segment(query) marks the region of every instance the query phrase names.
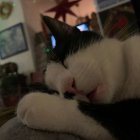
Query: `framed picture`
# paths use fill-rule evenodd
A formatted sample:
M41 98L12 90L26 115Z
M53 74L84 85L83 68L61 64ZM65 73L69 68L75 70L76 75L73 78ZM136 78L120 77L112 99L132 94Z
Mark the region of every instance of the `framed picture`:
M124 3L131 1L129 0L96 0L96 1L99 11L103 10L107 8L111 8L110 7L118 5Z
M98 7L100 10L107 7L117 3L119 1L117 0L96 0L97 2Z
M118 6L117 6L113 8L107 10L99 13L103 30L105 36L114 37L118 38L119 39L124 40L128 38L130 36L138 32L138 24L134 9L133 8L133 4L132 6L131 2L129 2L122 5Z
M0 32L0 55L1 59L4 59L20 53L25 51L28 50L27 42L25 37L25 33L24 31L23 24L21 23L19 23L15 25Z

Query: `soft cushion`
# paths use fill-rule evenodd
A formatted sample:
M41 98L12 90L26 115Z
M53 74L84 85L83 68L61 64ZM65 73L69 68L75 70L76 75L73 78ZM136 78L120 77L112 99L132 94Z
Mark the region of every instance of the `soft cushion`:
M34 130L27 127L18 121L16 117L10 120L1 127L0 128L0 140L85 140L77 136L71 134L55 132L44 131Z

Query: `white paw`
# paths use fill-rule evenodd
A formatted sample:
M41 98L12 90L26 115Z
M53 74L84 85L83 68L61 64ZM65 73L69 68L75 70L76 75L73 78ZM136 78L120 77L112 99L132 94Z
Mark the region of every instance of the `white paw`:
M68 120L70 116L68 115L67 114L68 110L65 109L67 109L72 108L72 104L76 105L76 101L69 101L65 99L59 98L61 97L46 94L40 93L32 93L30 94L29 94L24 97L21 100L18 105L17 112L17 116L20 121L31 128L40 129L57 130L57 131L64 130L67 125ZM71 109L69 110L73 111Z
M105 137L109 140L110 140L110 136L112 138L108 132L92 119L88 117L79 111L78 107L78 103L74 100L68 100L61 98L58 96L49 95L44 93L32 93L27 95L19 102L17 110L17 116L20 121L29 127L37 129L47 130L54 131L67 132L76 134L85 138L91 139L95 139L104 140Z

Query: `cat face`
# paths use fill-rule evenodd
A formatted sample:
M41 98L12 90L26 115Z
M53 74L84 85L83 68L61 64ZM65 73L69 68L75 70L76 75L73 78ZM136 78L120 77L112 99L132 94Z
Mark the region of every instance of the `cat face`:
M84 32L80 32L77 28L73 27L70 26L66 24L48 17L43 17L43 19L55 37L56 41L56 48L52 52L56 55L55 56L48 65L47 67L46 78L46 82L49 87L59 91L62 94L66 92L73 93L79 98L82 99L86 100L87 99L91 101L93 100L95 101L99 99L102 94L101 92L104 92L105 86L102 84L103 82L101 69L96 61L93 56L94 56L94 45L98 46L98 44L102 38L101 36L93 32L88 31Z

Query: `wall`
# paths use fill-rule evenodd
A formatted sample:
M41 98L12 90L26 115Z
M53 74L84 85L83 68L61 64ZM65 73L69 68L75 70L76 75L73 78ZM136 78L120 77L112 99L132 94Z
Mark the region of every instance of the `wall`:
M0 31L7 28L20 22L24 23L26 35L29 50L27 51L16 55L8 58L6 59L0 60L0 64L2 64L10 61L15 62L18 64L19 68L19 72L29 73L35 70L35 68L34 64L32 51L31 42L29 38L29 33L28 35L27 29L25 23L24 14L23 16L23 11L22 9L20 0L14 0L15 5L14 10L11 16L6 20L1 20L0 18ZM4 0L0 0L0 2L2 1Z
M23 9L25 16L27 22L29 26L33 31L37 32L41 31L40 20L40 13L42 13L48 9L50 9L50 8L55 6L56 5L55 0L36 0L36 3L33 3L33 0L21 0L22 2ZM72 11L78 15L76 16L81 16L90 15L91 13L91 12L95 11L95 6L93 1L95 0L83 0L79 3L79 7L74 6L74 7L71 8ZM67 23L71 25L75 25L76 18L72 16L67 15ZM54 13L46 13L46 15L54 17Z

